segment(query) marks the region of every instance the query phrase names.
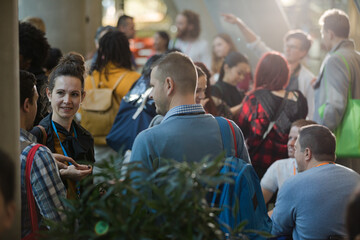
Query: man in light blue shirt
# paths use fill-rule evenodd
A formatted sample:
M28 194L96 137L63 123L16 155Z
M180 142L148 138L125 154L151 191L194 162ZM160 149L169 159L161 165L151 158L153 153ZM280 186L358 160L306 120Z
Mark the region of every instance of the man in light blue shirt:
M150 83L153 88L150 96L154 99L157 113L164 116L164 118L161 123L140 133L135 140L130 161L141 161L144 167L152 171L161 164L161 159L173 159L177 161L199 161L207 156L214 158L223 152L223 148L219 126L215 118L209 114L205 114L203 107L199 104L195 104L195 92L197 84L197 73L194 64L188 57L181 53L175 52L167 55L160 59L152 71ZM239 157L250 163L242 132L232 121L238 146L233 146L233 155L237 151Z
M295 145L295 157L298 167L299 173L285 182L279 192L275 207L271 218L273 222L272 234L277 235L292 235L294 240L301 239L328 239L329 236L346 236L345 223L345 209L350 196L356 187L360 180L360 175L348 168L335 164L335 150L336 146L335 137L326 126L316 125L305 126L300 129L298 138Z

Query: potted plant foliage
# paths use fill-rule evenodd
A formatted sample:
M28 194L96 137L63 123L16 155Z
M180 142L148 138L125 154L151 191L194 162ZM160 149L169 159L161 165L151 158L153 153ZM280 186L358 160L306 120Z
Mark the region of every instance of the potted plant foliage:
M97 176L93 176L80 183L84 189L79 199L75 200L62 199L66 207L64 211L67 221L59 222L47 222L51 229L42 234L44 239L70 239L74 240L103 239L109 240L150 239L225 239L216 217L220 210L209 206L207 198L217 185L232 180L228 176L220 175L218 170L222 167L223 155L219 157L212 161L205 159L198 163L180 162L168 160L153 172L147 174L147 178L137 179L130 177L134 171L146 171L137 164L126 164L127 171L120 170L124 167L122 161L111 160L99 166L102 170ZM245 235L241 234L246 223L242 223L235 231L225 238L238 239L247 239ZM94 177L101 177L101 181L97 184L90 184Z

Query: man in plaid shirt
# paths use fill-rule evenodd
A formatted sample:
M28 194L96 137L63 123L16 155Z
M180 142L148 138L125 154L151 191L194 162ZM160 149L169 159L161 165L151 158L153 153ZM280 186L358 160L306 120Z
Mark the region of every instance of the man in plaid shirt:
M36 152L34 158L31 171L31 182L33 194L35 199L37 216L38 216L38 226L42 223L43 218L49 219L55 221L62 221L65 216L58 210L63 208L63 205L59 198L66 198L66 191L60 177L57 165L50 150L46 146L41 146ZM21 153L20 157L21 165L21 198L22 202L21 209L22 218L21 221L21 234L22 238L31 233L31 224L30 211L27 198L26 191L25 171L27 156L31 148L35 146L36 138L26 130L31 129L36 115L38 94L36 88L36 80L34 75L25 71L20 71L20 139Z

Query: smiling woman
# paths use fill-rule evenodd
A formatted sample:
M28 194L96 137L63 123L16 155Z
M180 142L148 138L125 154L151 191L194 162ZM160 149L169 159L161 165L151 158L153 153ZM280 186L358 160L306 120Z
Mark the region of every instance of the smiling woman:
M61 59L59 64L51 73L49 77L49 85L47 89L47 96L51 104L52 112L40 122L39 126L37 126L31 131L38 139L43 139L43 143L54 153L58 153L71 158L78 162L94 162L94 142L91 134L74 121L74 117L78 110L85 96L84 87L84 60L82 56L76 53L69 53ZM79 189L76 188L76 182L90 174L92 169L85 165L80 165L76 167L71 166L66 169L61 169L62 177L66 179L65 185L67 186L68 198L75 198L79 193Z

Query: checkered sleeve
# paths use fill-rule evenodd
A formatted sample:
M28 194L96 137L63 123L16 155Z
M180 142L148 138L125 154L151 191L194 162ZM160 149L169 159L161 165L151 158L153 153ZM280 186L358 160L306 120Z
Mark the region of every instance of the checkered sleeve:
M251 121L252 115L256 110L256 100L254 97L254 95L249 95L244 99L243 103L239 116L237 124L239 126L243 133L245 138L248 138L251 133Z
M65 218L64 214L63 214L57 210L63 209L63 205L59 198L66 198L66 191L63 183L62 183L56 163L52 156L51 151L42 145L35 154L31 172L31 179L33 194L39 210L41 215L45 218L56 221L60 221Z

